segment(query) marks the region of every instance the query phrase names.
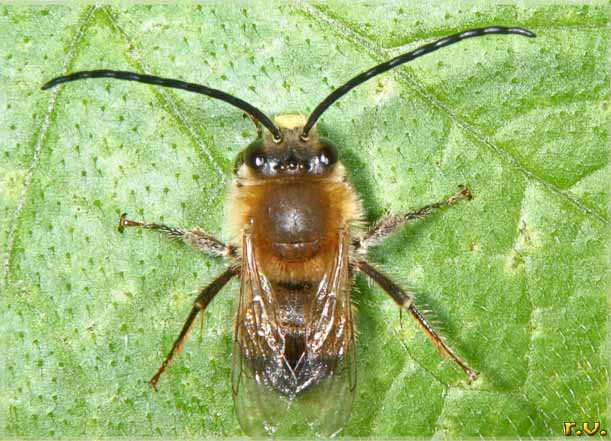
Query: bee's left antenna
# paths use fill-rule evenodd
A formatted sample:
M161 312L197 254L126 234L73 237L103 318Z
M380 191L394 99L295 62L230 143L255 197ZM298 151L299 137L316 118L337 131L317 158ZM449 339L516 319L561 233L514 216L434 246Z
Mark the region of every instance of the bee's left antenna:
M81 71L55 78L46 83L42 87L43 90L48 89L63 83L84 79L95 78L111 78L144 83L171 88L179 89L191 92L202 94L223 101L236 107L242 110L263 124L272 134L276 142L282 138L282 134L279 128L262 112L257 108L243 100L220 90L207 87L203 85L172 79L137 73L126 71L104 70L92 70L90 71Z
M321 115L335 102L344 95L357 86L370 79L378 75L405 63L449 45L456 43L465 39L495 34L511 34L520 35L528 37L535 37L535 34L525 28L514 27L490 26L488 27L468 30L448 36L398 56L386 62L380 64L356 76L335 90L320 103L314 110L309 117L303 129L301 138L307 138L309 132Z

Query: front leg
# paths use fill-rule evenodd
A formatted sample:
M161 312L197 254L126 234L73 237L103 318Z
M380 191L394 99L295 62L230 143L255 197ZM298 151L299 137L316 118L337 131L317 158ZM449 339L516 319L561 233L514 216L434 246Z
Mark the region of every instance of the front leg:
M196 249L209 256L214 257L236 257L236 251L231 245L227 245L219 240L209 235L200 229L196 228L189 230L168 226L163 224L149 223L143 223L127 219L127 214L123 213L120 217L118 228L119 233L123 233L125 227L138 227L151 230L155 230L172 239L179 239Z
M425 206L417 210L399 215L392 215L384 218L380 221L368 232L362 237L356 240L354 244L355 249L361 252L366 251L368 247L378 245L405 223L411 220L424 218L437 209L452 205L458 201L465 198L469 200L472 198L470 190L464 186L460 186L460 191L443 201Z

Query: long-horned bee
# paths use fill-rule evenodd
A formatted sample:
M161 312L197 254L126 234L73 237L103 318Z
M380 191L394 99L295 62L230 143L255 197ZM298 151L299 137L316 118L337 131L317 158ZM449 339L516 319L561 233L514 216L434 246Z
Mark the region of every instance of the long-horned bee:
M333 103L361 83L402 64L468 38L496 34L511 34L534 37L533 33L522 28L495 26L464 31L425 45L372 68L354 77L325 98L308 117L297 114L278 115L273 121L253 105L219 90L187 82L131 72L108 70L82 71L55 78L42 87L47 89L62 83L89 78L111 78L145 83L203 94L226 102L244 111L255 123L258 138L238 155L230 194L231 216L228 222L229 241L225 243L198 229L182 229L161 224L137 222L121 215L118 231L130 226L155 230L171 238L182 240L206 255L227 260L227 268L201 290L178 337L150 383L154 388L174 357L181 349L196 318L231 279L240 278L240 293L235 322L232 373L233 396L238 419L244 431L252 435L284 434L298 421L314 433L331 436L341 430L350 415L356 383L356 355L351 296L351 279L359 271L376 283L404 310L410 315L440 352L454 362L472 381L478 375L440 337L414 305L411 293L394 282L367 261L367 251L412 220L425 218L429 213L472 196L465 185L446 199L411 212L388 216L369 229L364 228L364 212L361 201L349 182L334 143L317 133L316 122Z

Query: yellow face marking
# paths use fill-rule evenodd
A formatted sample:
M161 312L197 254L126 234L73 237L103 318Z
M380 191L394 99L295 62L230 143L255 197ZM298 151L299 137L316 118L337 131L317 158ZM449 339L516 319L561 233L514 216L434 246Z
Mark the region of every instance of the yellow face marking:
M301 114L288 114L284 115L278 115L274 118L274 122L277 127L281 129L285 128L286 129L292 129L302 127L306 124L307 119L305 115Z

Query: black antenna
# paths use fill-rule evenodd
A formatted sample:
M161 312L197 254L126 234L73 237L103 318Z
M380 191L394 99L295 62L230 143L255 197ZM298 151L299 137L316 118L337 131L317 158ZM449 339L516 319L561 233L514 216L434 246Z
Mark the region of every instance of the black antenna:
M320 103L314 110L309 117L303 129L302 138L307 138L309 132L321 115L336 101L351 90L362 83L372 78L393 68L444 47L458 42L465 39L494 34L514 34L529 37L535 37L535 34L528 30L517 27L510 27L492 26L488 27L468 30L448 36L414 50L398 56L388 61L378 65L356 76L335 90Z
M264 114L257 108L245 101L222 91L197 84L178 80L125 71L103 70L92 70L90 71L82 71L55 78L46 83L42 87L43 90L51 88L63 83L84 79L93 78L113 78L123 80L140 82L155 85L171 88L180 89L209 96L218 99L234 106L242 110L260 122L272 133L276 142L282 138L282 134L279 128Z

